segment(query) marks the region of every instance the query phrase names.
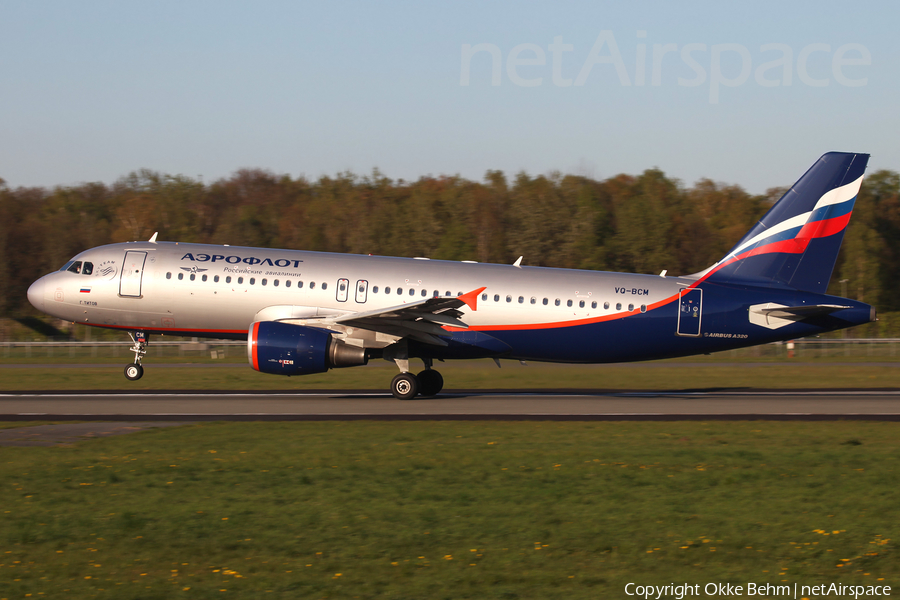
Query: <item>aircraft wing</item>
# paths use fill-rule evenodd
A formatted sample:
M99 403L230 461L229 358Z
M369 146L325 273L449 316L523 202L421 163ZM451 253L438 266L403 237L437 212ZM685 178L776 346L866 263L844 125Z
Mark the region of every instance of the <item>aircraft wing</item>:
M448 326L467 329L468 325L459 318L464 314L457 309L466 306L476 311L478 295L486 288L482 287L457 297L435 297L377 310L346 314L332 319L333 323L370 330L400 337L406 337L430 344L444 346L449 345L441 337L450 335L442 326Z

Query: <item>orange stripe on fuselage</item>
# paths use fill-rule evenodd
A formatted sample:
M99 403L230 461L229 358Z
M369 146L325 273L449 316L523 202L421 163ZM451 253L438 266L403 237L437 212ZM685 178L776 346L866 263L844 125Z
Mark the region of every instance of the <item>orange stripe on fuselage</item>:
M627 313L620 313L596 317L559 322L527 324L492 325L473 325L467 329L445 326L445 330L453 332L474 331L496 331L519 330L535 330L560 328L577 326L621 319L631 316L646 314L639 311L632 311ZM647 305L647 312L663 306L677 300L679 294L675 294L660 301ZM684 288L689 289L695 287L698 282Z

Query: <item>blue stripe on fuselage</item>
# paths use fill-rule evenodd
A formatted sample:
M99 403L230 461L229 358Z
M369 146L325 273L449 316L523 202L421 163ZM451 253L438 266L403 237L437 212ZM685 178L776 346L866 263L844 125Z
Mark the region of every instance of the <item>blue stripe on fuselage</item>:
M678 300L644 313L639 313L619 319L569 327L523 330L492 330L487 334L510 347L510 351L494 354L515 359L580 363L607 363L657 359L700 354L807 336L865 323L870 320L871 306L847 299L803 292L716 284L701 284L703 299L700 337L676 336ZM810 318L776 329L768 329L749 322L749 306L768 302L791 306L823 304L837 304L854 306L825 317ZM435 358L461 358L485 356L483 339L479 349L467 354L461 344L463 335L470 332L455 333L450 349L419 346L416 354L423 352Z

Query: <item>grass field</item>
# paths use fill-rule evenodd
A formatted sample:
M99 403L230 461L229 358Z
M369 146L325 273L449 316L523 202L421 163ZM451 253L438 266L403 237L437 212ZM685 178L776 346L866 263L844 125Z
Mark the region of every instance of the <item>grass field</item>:
M662 423L321 422L200 424L83 442L68 448L0 448L0 552L0 598L166 598L546 598L572 599L625 598L624 585L717 582L898 584L897 484L900 442L896 424L863 422L795 423L762 422Z
M900 368L893 366L858 364L803 363L689 364L672 361L625 365L560 365L535 363L524 366L508 360L500 370L490 361L446 362L437 366L443 375L446 389L632 389L763 388L786 389L821 388L900 388ZM322 374L290 378L259 373L242 364L224 368L190 367L168 368L146 364L145 376L137 382L126 381L120 367L50 368L0 368L0 391L32 390L125 389L133 390L188 389L272 390L365 389L386 390L398 369L389 363L379 361L369 366L335 370Z

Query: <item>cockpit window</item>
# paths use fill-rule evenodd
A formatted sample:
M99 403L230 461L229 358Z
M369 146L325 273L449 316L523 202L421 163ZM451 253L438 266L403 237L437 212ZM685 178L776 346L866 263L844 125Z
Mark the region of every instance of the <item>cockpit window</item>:
M82 262L80 261L75 261L68 267L67 271L79 274L81 273L82 266Z
M66 271L70 268L69 267L73 265L74 261L69 261L63 265L59 270L60 271Z
M82 274L85 275L92 275L93 265L91 262L84 262L83 265L82 270Z

